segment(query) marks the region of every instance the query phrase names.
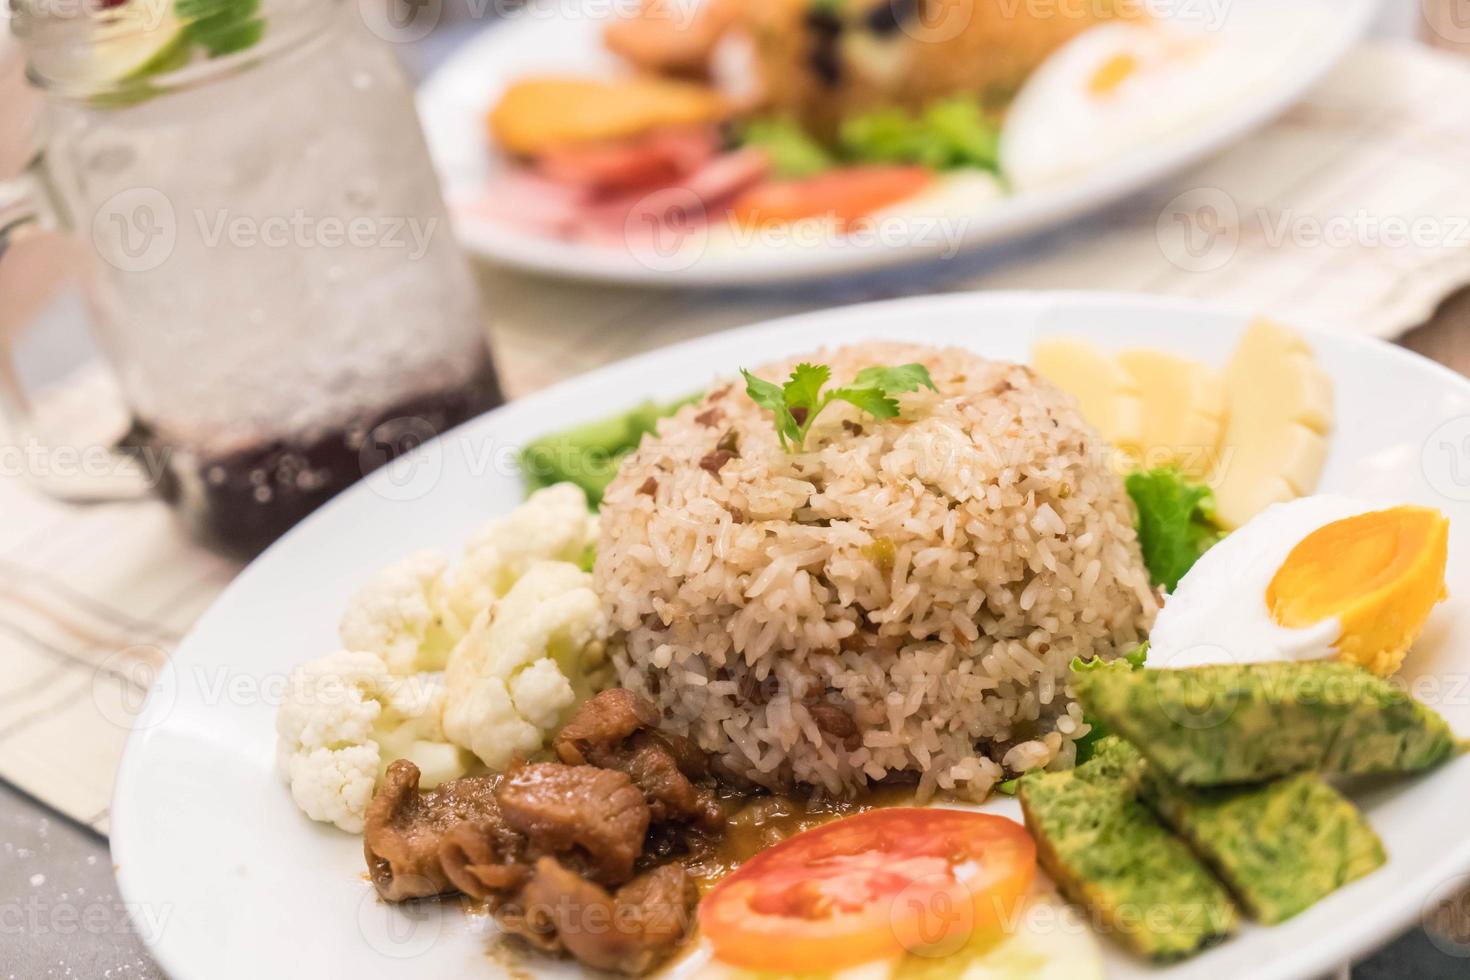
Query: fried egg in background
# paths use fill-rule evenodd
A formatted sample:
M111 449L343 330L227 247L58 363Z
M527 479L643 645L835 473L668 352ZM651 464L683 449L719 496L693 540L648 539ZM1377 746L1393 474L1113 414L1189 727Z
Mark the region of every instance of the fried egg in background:
M1435 605L1446 597L1444 574L1448 551L1448 521L1437 509L1415 506L1383 506L1343 496L1316 495L1270 506L1204 554L1166 599L1150 635L1149 666L1168 668L1278 660L1341 659L1387 677L1396 671Z
M1262 16L1233 11L1229 23L1218 30L1148 21L1106 23L1086 31L1053 53L1028 79L1007 111L1000 138L999 159L1001 171L1016 191L1054 185L1104 167L1109 162L1206 123L1291 65L1294 53L1304 47L1313 11L1282 7Z

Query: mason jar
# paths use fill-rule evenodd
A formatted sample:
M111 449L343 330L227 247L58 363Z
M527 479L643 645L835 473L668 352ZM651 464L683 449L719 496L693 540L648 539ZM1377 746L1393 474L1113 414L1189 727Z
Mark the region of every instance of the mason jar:
M417 119L411 89L386 41L366 28L355 3L331 0L17 0L12 22L26 52L28 79L45 97L38 157L23 176L0 186L0 255L31 229L61 228L82 238L95 333L134 422L118 450L129 494L146 488L170 501L198 536L235 552L253 553L364 473L501 401L472 276L454 241ZM41 422L11 370L0 370L0 391L16 437L37 440ZM116 494L117 480L103 487L74 483L46 488L71 498Z

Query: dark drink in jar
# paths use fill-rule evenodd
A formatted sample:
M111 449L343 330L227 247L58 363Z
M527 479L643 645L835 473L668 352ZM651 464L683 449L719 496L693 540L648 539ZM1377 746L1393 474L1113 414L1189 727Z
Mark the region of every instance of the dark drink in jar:
M465 382L413 395L332 426L294 438L275 438L210 457L175 450L145 423L137 422L124 443L125 449L163 461L156 492L176 508L195 537L221 551L241 557L252 557L328 500L378 467L420 447L425 441L503 403L495 370L488 359Z

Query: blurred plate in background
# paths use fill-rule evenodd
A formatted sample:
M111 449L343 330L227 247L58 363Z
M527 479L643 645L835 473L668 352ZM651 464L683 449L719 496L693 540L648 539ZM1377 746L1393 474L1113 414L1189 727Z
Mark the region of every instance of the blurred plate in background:
M1212 60L1212 74L1180 80L1188 85L1159 85L1158 100L1142 114L1168 118L1164 131L1137 142L1098 148L1095 139L1072 147L1061 137L1053 150L1043 138L1053 123L1062 131L1077 115L1062 118L1068 99L1022 98L1041 119L1028 121L1034 158L1068 159L1093 156L1071 174L1001 198L957 192L915 207L904 234L866 236L860 241L834 236L731 236L696 227L676 243L610 245L563 241L509 224L484 206L495 181L509 165L486 136L485 115L509 84L526 76L554 74L611 77L628 71L600 42L609 6L599 5L574 18L566 4L540 0L518 14L487 28L450 57L420 90L419 107L431 152L442 179L457 234L467 248L485 258L529 270L582 279L668 285L733 285L810 279L946 257L1057 226L1156 183L1219 150L1284 111L1322 77L1363 34L1378 12L1378 0L1237 0L1224 4L1153 0L1159 18L1229 45L1234 53ZM1116 126L1081 119L1083 129L1109 133ZM1181 120L1171 107L1194 106L1194 116ZM903 216L907 201L884 213Z

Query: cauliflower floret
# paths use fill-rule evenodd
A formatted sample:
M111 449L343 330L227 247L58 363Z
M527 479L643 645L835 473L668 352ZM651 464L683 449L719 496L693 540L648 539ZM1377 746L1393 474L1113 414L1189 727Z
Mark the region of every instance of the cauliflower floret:
M510 590L533 563L541 560L579 563L597 536L596 517L589 511L585 492L573 483L561 483L537 491L511 513L488 521L475 532L467 546L464 560L454 573L448 592L449 607L462 622L468 623Z
M337 749L320 748L285 755L283 773L290 785L293 799L301 810L313 820L332 824L351 833L363 832L365 810L373 795L378 777L380 755L376 745L370 743Z
M347 649L379 654L393 674L405 674L442 669L452 648L465 633L468 620L461 620L449 609L446 578L447 560L435 551L420 551L383 569L353 596L339 624L339 638Z
M592 693L605 667L607 623L589 574L569 562L548 561L532 564L504 597L478 616L470 630L451 655L445 676L446 688L443 728L450 741L471 751L493 770L503 770L517 756L528 757L542 748L549 733L566 720L574 706Z
M547 730L556 726L567 709L574 705L577 699L571 683L554 660L549 657L543 657L522 669L511 678L509 689L515 710L527 721L539 729Z
M463 752L446 742L442 723L445 695L443 687L432 678L392 676L381 658L372 652L343 650L300 666L292 675L277 717L278 765L298 806L312 819L332 823L349 832L361 833L366 806L389 761L409 757L425 771L421 785L428 788L466 773L470 761Z

